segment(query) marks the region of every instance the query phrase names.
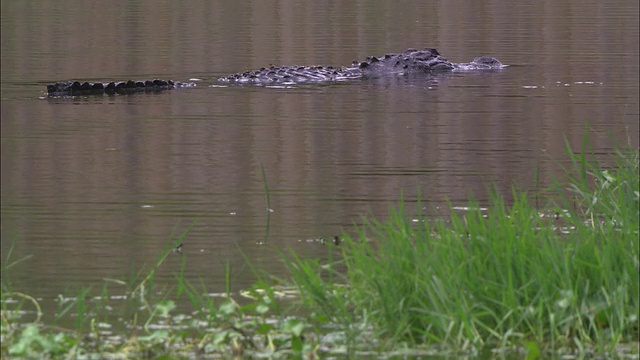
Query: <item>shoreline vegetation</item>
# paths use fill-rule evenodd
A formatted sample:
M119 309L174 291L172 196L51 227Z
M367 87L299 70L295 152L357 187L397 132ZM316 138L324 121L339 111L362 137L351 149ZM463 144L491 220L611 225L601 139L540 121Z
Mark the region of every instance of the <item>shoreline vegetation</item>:
M230 293L230 268L224 296L214 297L203 286L185 281L182 271L177 273L175 285L167 290L154 287L154 273L188 234L189 228L166 246L154 265L135 282L109 281L129 288L124 295L111 295L106 284L99 293L87 287L71 297L61 297L55 319L73 318L75 329L42 323L38 300L13 288L4 275L28 263L28 259L11 260L11 251L3 256L1 358L152 358L161 359L266 357L271 358L294 358L411 357L547 358L556 356L638 358L639 320L639 213L638 149L618 150L614 166L605 169L587 156L584 147L580 153L568 152L572 166L567 172L567 182L558 182L544 193L550 204L538 209L539 195L514 190L508 207L503 197L495 192L486 208L471 200L464 211L452 209L450 219L424 219L419 202L416 206L419 215L411 218L403 201L383 220L367 218L364 224L344 233L339 244L327 242L328 261L300 258L292 250L281 255L291 273L290 279L274 279L253 269L259 279L252 288L240 293ZM123 331L116 331L114 323L126 319ZM181 313L177 304L186 302L191 310ZM114 311L112 305L127 309Z

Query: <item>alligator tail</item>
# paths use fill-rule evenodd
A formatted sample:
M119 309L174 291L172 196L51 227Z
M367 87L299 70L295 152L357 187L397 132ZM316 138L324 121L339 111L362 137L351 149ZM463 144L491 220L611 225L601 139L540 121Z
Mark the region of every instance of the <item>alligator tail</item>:
M159 91L172 89L181 85L181 83L175 83L171 80L164 80L154 79L156 80L136 81L130 80L126 81L102 83L100 82L88 82L70 81L58 82L47 85L47 90L48 96L65 96L84 95L107 94L124 94L136 92L153 91Z

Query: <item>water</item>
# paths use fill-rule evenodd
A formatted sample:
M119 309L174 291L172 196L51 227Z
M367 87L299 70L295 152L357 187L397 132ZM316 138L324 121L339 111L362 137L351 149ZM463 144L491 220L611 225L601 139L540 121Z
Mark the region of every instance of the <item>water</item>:
M291 247L304 256L325 257L328 250L316 240L346 231L366 213L381 217L403 196L408 203L422 197L427 214L438 216L447 198L461 206L469 194L486 203L489 183L508 196L512 185L533 190L537 168L545 186L565 162L563 135L578 149L588 120L594 154L606 160L613 150L612 140L638 148L638 2L621 1L614 5L593 1L518 3L499 1L487 3L373 3L362 1L335 3L196 1L186 3L146 1L116 5L110 2L78 1L51 4L2 1L1 235L3 259L15 241L14 259L33 256L5 277L17 289L47 301L86 285L101 285L104 278L125 278L156 258L165 243L196 221L184 245L189 279L202 278L211 292L224 291L224 262L231 263L233 289L245 288L254 278L243 257L272 273L286 275L276 251ZM208 88L206 80L230 73L275 64L349 65L355 59L429 45L454 62L466 62L478 55L492 55L510 66L505 71L444 75L418 82L396 79L274 89L259 87ZM203 78L199 87L153 94L47 99L43 97L47 82L63 80L156 79ZM160 276L168 278L180 263L177 255L164 264ZM270 202L267 206L263 168Z

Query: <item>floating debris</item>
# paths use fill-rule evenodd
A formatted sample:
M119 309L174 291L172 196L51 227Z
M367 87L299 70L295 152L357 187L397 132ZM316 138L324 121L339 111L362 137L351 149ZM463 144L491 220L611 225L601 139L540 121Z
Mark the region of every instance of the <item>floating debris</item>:
M181 243L175 247L172 251L174 253L176 253L181 255L183 254L182 250L183 246L183 243Z

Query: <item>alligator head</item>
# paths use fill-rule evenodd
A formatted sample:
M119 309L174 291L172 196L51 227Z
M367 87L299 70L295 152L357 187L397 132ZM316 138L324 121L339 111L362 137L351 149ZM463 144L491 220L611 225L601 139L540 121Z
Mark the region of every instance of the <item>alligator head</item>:
M454 64L454 70L495 70L502 69L508 65L503 65L500 61L495 58L487 56L483 56L474 58L470 63L464 63Z

